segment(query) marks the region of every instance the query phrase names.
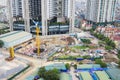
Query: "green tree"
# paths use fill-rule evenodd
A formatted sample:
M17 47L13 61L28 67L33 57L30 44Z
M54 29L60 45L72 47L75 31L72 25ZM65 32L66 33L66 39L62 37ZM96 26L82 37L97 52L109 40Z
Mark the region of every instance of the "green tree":
M101 59L96 59L95 62L96 64L100 64L102 68L108 67L107 66L106 62L105 64Z
M118 66L120 69L120 61L119 59Z
M81 60L79 63L79 64L83 64Z
M82 42L86 44L90 44L92 42L88 39L81 39Z
M107 50L109 50L114 49L110 46L105 46L106 51Z
M45 73L45 75L44 79L47 80L59 80L60 76L60 73L58 69L52 69L54 70L50 70Z
M65 65L66 69L70 70L70 64L66 63Z
M77 69L77 64L74 64L74 68Z
M43 67L39 69L38 74L40 77L44 78L45 76L46 71L45 67Z
M1 49L4 45L4 43L1 39L0 41L0 47Z
M57 69L48 70L48 71L44 68L46 67L43 67L39 69L38 74L39 76L45 80L59 80L60 71Z
M120 60L120 50L118 50L118 54L117 55Z

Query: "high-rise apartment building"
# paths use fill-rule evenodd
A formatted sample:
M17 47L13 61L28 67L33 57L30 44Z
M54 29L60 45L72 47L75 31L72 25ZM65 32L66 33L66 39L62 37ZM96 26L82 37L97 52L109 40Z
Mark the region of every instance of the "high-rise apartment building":
M30 32L30 19L35 19L33 20L41 21L42 25L42 35L47 35L48 33L48 28L49 24L48 26L49 21L55 17L57 18L57 21L55 22L65 22L65 20L68 20L69 22L69 32L73 32L74 25L75 9L75 0L8 0L8 2L10 5L8 6L11 6L7 8L9 8L10 18L9 16L9 21L13 20L13 17L16 16L22 16L22 17L24 20L25 26L25 30L29 32ZM12 27L12 24L11 25Z
M47 3L47 8L48 6L47 11L47 15L48 17L46 18L50 19L54 17L57 17L58 19L61 18L69 18L70 16L70 7L71 3L70 5L71 1L72 0L48 0ZM58 22L59 22L59 21L58 20Z
M117 0L116 7L115 16L115 20L120 20L120 0Z
M39 20L41 17L41 0L29 0L29 5L30 17L34 19L38 18Z
M48 19L49 21L55 17L57 18L57 21L55 22L65 22L67 19L69 23L69 32L73 32L74 23L75 11L75 0L44 0L46 1L42 0L42 23L43 25L41 26L45 26L43 33L47 34L48 32ZM54 27L53 25L52 27Z
M12 13L12 17L22 17L22 0L10 0L10 5Z
M8 6L8 11L9 23L11 24L11 28L12 26L11 30L14 30L12 29L13 27L14 29L13 25L13 21L17 21L16 18L17 20L20 16L21 19L19 20L24 20L25 26L26 27L23 27L24 29L25 28L26 31L30 32L30 19L33 19L41 21L41 0L7 0ZM23 30L22 27L21 27L22 31Z
M106 22L104 21L110 22L115 20L115 12L116 0L87 0L87 5L86 18L87 20L95 22Z

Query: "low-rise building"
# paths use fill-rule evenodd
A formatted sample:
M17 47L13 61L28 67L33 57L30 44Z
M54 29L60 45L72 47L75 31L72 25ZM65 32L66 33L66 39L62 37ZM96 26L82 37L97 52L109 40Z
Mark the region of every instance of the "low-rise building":
M32 34L28 33L29 32L19 31L12 31L14 32L5 33L7 34L0 35L0 41L1 39L4 43L4 47L6 48L13 47L17 45L27 41L31 39L32 39Z

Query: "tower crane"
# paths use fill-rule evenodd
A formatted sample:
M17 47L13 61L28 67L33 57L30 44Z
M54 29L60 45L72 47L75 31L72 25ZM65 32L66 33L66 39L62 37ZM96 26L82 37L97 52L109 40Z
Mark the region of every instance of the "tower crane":
M40 32L40 28L38 26L38 22L37 22L33 20L32 20L36 27L36 41L37 53L39 57L40 53L40 38L39 34Z

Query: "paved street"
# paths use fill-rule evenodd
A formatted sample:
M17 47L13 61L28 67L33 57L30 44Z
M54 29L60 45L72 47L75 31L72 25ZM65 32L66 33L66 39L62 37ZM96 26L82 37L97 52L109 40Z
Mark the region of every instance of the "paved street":
M72 80L80 80L76 77L76 73L73 72L75 71L74 67L71 67L70 69L70 73L72 77Z
M35 72L36 70L42 66L44 66L55 63L62 63L60 62L51 62L53 61L49 62L48 62L45 60L38 59L27 56L16 53L15 52L15 57L20 60L26 62L27 62L31 64L31 68L30 66L29 70L26 71L17 77L15 80L25 80L25 78L29 76ZM72 74L73 80L78 80L75 76L74 72L74 68L72 66L70 74L71 72ZM3 50L2 49L2 53L6 55L10 55L9 54L7 51ZM69 61L65 62L63 63L72 63Z

